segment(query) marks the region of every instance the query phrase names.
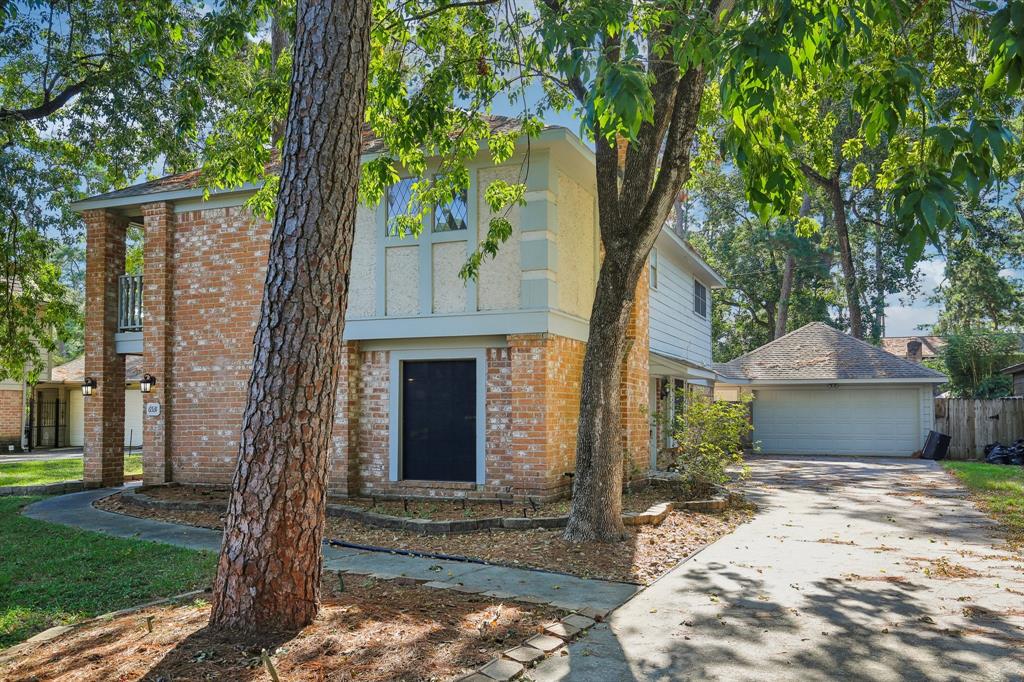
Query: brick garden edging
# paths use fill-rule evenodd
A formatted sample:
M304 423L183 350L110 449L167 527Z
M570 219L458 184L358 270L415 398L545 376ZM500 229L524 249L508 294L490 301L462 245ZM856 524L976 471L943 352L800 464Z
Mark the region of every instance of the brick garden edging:
M48 484L17 486L4 486L0 487L0 496L20 496L43 495L58 495L82 491L84 488L84 484L82 480L72 480L59 482ZM141 475L130 475L124 477L125 482L132 481L141 480Z
M440 535L494 529L522 530L535 529L558 529L567 526L568 516L540 517L498 517L446 520L416 519L383 514L351 506L328 503L326 511L328 516L356 520L372 526L397 530L405 530L425 535ZM723 511L729 504L727 497L717 497L707 500L680 502L669 501L653 505L644 512L623 513L622 519L625 526L658 525L674 510L700 512ZM122 499L129 504L143 508L173 511L201 511L218 513L225 511L225 504L193 500L163 500L154 498L137 489L122 494Z
M568 643L577 638L607 615L607 611L586 609L569 614L558 621L546 625L543 633L532 636L519 646L509 649L476 670L458 678L456 682L489 682L513 680L519 676L526 670L549 656L560 655Z

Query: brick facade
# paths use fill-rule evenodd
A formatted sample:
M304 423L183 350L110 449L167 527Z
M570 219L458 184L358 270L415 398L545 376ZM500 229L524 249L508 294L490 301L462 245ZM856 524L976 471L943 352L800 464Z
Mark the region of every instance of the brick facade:
M645 271L639 279L627 332L627 352L623 362L620 389L620 412L622 445L624 450L624 481L644 475L649 470L651 445L649 395L650 378L649 371L649 280Z
M8 445L14 445L20 447L23 416L24 415L22 390L0 390L0 446L6 451Z
M87 487L117 486L123 483L124 410L125 357L116 352L115 339L118 321L118 279L125 269L125 242L127 222L124 217L105 210L84 211L87 240L85 290L85 376L97 381L97 390L84 401L84 482Z
M156 203L143 206L146 237L144 371L154 374L158 382L146 401L161 403L161 415L145 417L144 467L146 483L227 484L233 475L252 359L252 340L258 318L265 272L270 225L241 206L175 213L168 204ZM567 494L572 481L564 474L574 469L579 388L586 343L554 334L523 334L506 336L503 346L486 348L485 455L486 484L389 481L389 424L391 353L385 350L363 348L358 342L346 342L333 437L329 494L342 497L360 494L400 494L491 497L502 496L549 498ZM624 365L622 397L624 410L623 444L634 467L646 466L648 455L647 414L647 297L644 277L630 329L631 348ZM95 315L88 315L92 339L113 337L113 327L100 326ZM91 221L118 235L107 213ZM94 367L99 367L97 345L90 344ZM91 267L89 276L98 288L100 275ZM102 364L103 383L110 381L105 372L118 371ZM119 264L113 269L123 270L123 233ZM98 404L93 395L86 410ZM107 255L116 261L112 246Z

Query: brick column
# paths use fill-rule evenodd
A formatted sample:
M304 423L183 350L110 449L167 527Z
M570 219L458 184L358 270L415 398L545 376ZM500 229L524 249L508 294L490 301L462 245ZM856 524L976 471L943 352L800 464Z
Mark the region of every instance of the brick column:
M629 346L622 366L620 397L621 440L624 451L624 481L646 474L650 467L650 442L649 373L649 275L644 269L639 279L626 336Z
M87 487L101 487L122 485L124 476L124 454L125 364L124 357L116 352L115 339L118 305L118 277L124 273L126 219L106 210L90 210L83 213L87 234L85 328L85 375L96 380L98 385L93 394L84 398L84 482Z
M171 457L171 351L171 326L173 299L172 265L175 218L173 205L166 201L142 205L144 220L144 258L143 301L145 316L143 327L144 373L152 374L157 381L149 394L143 394L144 405L157 404L161 413L156 416L143 415L143 477L145 485L159 485L173 480Z
M359 474L360 466L358 430L359 432L360 355L357 341L352 341L344 343L342 364L336 401L333 435L333 449L329 462L329 480L328 491L330 495L341 497L350 497L359 494Z

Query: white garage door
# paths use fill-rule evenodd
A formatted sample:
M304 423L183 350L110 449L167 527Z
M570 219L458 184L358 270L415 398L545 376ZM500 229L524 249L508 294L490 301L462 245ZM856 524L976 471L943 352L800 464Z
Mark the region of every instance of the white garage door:
M840 387L836 388L778 389L758 390L753 404L754 440L760 442L763 454L812 454L908 456L920 448L923 440L920 430L920 396L917 388L864 388Z
M143 439L143 403L141 392L137 389L125 389L125 422L124 443L125 447L141 448ZM84 442L84 398L79 390L68 392L69 400L68 414L69 438L69 444L73 446L82 446Z

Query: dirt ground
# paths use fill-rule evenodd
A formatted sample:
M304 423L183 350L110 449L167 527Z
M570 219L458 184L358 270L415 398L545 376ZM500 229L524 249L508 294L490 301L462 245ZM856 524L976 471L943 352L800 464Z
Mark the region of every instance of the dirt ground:
M352 520L328 517L326 533L328 538L356 544L470 557L506 565L539 568L565 572L582 577L610 579L649 584L687 557L731 531L751 516L750 510L729 510L714 514L672 512L659 526L638 526L627 529L628 539L611 545L582 545L565 542L561 530L496 530L447 535L420 535L412 532L378 528ZM96 506L109 511L212 528L221 528L221 515L217 513L142 509L123 503L119 495L99 501Z
M0 679L14 682L139 680L164 681L223 680L242 681L272 679L260 655L265 648L280 679L295 682L328 680L370 682L446 680L465 673L542 630L543 626L565 614L550 607L499 601L492 598L424 588L406 580L382 581L345 576L345 592L339 592L339 576L329 572L324 578L324 606L317 621L297 634L282 633L256 639L207 631L209 605L205 600L154 607L116 618L87 624L7 660L0 653ZM146 621L151 618L153 631L149 633Z

